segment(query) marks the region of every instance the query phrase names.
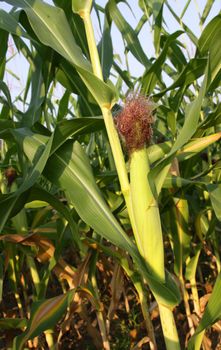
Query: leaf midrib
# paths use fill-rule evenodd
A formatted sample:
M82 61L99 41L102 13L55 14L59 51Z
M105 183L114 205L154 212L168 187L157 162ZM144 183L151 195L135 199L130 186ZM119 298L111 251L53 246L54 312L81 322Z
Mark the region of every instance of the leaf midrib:
M71 62L72 62L77 66L83 69L84 70L86 70L84 66L80 65L80 64L75 62L71 53L68 49L67 51L66 45L63 44L63 40L62 42L59 37L55 36L53 32L50 30L50 26L47 25L47 24L39 13L36 9L27 2L27 0L23 0L26 5L26 7L32 11L41 21L44 25L49 31L55 39L64 50L67 54ZM74 37L73 40L74 42ZM82 57L83 59L83 54Z
M86 182L83 182L80 176L75 172L73 168L69 167L69 169L77 179L83 188L85 188L87 192L90 196L96 203L101 210L101 211L111 222L113 226L120 234L124 239L127 244L130 245L130 241L129 243L121 230L119 230L119 226L118 228L115 221L115 217L114 220L110 217L109 213L105 210L104 206L100 204L100 200L98 200L97 195L97 194L92 191L90 186L88 186L87 187ZM67 162L63 159L56 153L54 154L59 160L59 161L67 167ZM103 200L102 198L101 200Z

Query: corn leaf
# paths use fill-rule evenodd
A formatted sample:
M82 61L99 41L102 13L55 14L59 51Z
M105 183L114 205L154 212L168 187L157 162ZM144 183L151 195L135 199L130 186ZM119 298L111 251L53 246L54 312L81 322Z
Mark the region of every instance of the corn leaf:
M22 329L27 326L27 321L26 319L16 318L3 318L1 319L0 320L0 325L1 329Z
M60 319L64 313L71 302L72 301L75 290L71 290L65 294L54 297L45 301L38 301L33 303L31 310L31 317L26 330L21 335L14 338L13 346L12 350L22 350L27 340L31 339L40 334L44 331L53 327Z
M207 186L207 190L208 190L212 205L215 213L218 220L221 221L221 185L219 184L208 184Z
M158 192L158 194L163 184L169 169L170 165L169 165L175 153L185 145L191 138L196 131L197 130L203 99L205 95L207 89L208 75L208 64L205 72L205 76L197 98L186 108L186 116L184 124L177 138L170 151L165 158L161 161L159 163L155 168L151 170L149 175L151 183L155 183Z
M200 19L200 24L203 25L207 18L209 14L214 3L214 1L212 0L207 0L206 4L204 8L203 13Z
M102 117L84 117L82 118L77 118L70 120L64 120L57 124L54 133L54 135L51 153L55 152L71 135L74 139L75 138L80 135L93 132L104 129L104 122Z
M211 75L210 79L210 85L214 81L221 69L221 53L220 49L221 43L221 16L219 13L219 15L212 19L206 27L203 32L198 42L198 47L200 52L202 56L206 56L209 52L210 62L210 71Z
M10 33L18 36L22 36L30 40L32 39L31 36L28 35L22 27L11 13L8 13L2 9L0 9L0 28L1 28Z
M138 252L137 248L123 230L104 200L101 193L98 188L96 183L87 157L79 143L69 140L61 147L49 158L44 174L48 179L60 187L64 190L69 201L75 208L82 220L94 229L98 233L112 243L122 249L126 250L133 258L138 268L145 276L156 298L163 304L172 307L176 305L180 299L179 289L171 276L166 273L166 283L162 284L149 272L148 268ZM45 144L45 136L33 134L26 129L26 137L25 134L25 129L17 130L17 139L21 138L25 153L30 160L33 160L38 149ZM56 168L56 172L52 171Z
M129 49L136 59L147 68L151 67L150 66L150 63L146 55L143 50L143 49L135 32L133 29L125 19L123 15L121 13L116 4L116 0L109 0L106 9L119 30L122 34L123 37L127 44L128 49Z
M181 31L177 31L168 37L165 44L163 49L160 55L151 67L144 75L142 79L142 91L143 91L145 95L150 95L155 87L156 84L161 78L162 67L165 61L167 56L167 52L172 42L176 40L176 38L180 36L183 32Z
M7 0L8 3L16 7L20 7L25 10L32 27L34 31L42 43L52 48L74 65L86 85L97 101L99 105L110 108L115 98L115 91L105 83L96 77L92 72L91 65L84 57L80 48L76 43L73 35L64 13L61 8L49 5L40 0Z
M197 328L195 333L191 339L190 340L188 346L188 350L198 350L200 349L200 345L202 338L202 333L206 328L210 327L216 322L221 319L221 300L220 296L221 284L221 274L218 275L220 276L218 276L208 303L202 318Z
M13 209L17 206L19 207L18 203L21 199L21 195L27 196L27 191L35 184L42 172L50 154L53 138L53 134L52 137L46 140L48 141L46 147L39 148L38 153L32 167L27 174L22 184L18 189L18 190L8 195L0 195L0 201L1 205L0 206L0 232L3 227L5 223L8 219ZM20 205L24 204L23 199ZM18 132L15 130L14 135Z

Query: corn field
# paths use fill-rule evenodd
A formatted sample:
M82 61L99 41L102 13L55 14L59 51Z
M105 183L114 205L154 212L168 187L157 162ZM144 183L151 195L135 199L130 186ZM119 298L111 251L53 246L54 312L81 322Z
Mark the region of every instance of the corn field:
M8 0L0 3L0 272L0 349L20 350L24 349L137 350L221 350L221 107L220 103L221 83L221 1L202 1L204 5L197 19L201 29L198 37L187 23L184 16L197 1L180 1L181 13L177 13L173 6L173 0L141 0L137 1L113 0L96 1L88 0ZM11 63L17 54L26 62L27 75L23 90L17 94L10 86L8 76L15 78L22 67ZM116 42L113 29L117 31L123 44L123 59ZM123 9L135 14L136 26L132 26ZM174 31L169 29L168 13L174 21ZM147 30L151 32L151 43L143 39ZM214 15L213 6L218 4L220 8ZM11 44L15 50L9 55ZM136 74L136 64L140 67Z

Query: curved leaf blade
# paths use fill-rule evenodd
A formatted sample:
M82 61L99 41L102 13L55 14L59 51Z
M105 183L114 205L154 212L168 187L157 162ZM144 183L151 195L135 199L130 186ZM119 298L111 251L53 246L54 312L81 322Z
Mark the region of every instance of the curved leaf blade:
M74 292L75 294L75 289L71 290L65 294L54 297L45 301L38 301L33 304L31 310L31 317L26 330L20 335L14 338L13 346L12 350L22 350L25 343L28 339L31 339L38 335L44 331L53 327L60 319L70 304L73 298Z
M49 160L45 169L45 176L51 181L60 187L64 190L68 199L74 206L80 217L98 233L110 242L128 252L134 260L138 268L142 273L149 284L157 300L162 304L172 308L179 303L180 299L179 288L168 273L165 284L161 283L151 275L146 264L140 255L136 247L121 227L104 200L95 181L89 161L87 157L79 143L69 140L52 155ZM21 135L23 139L24 151L30 160L32 160L39 146L44 144L45 137L41 135L32 134L28 132L26 137L24 137L24 130ZM52 170L56 168L56 173Z
M219 274L216 281L214 288L209 300L202 318L197 328L195 333L191 339L190 340L188 346L188 350L196 350L200 349L200 344L202 340L202 332L207 328L211 326L216 322L221 319L221 300L220 296L221 284L221 274Z
M111 108L112 105L115 99L115 91L111 87L95 76L92 72L91 64L89 62L84 56L80 48L76 43L73 35L66 18L64 12L61 8L49 5L40 0L7 0L8 3L16 7L21 7L26 13L34 31L42 43L52 48L74 65L86 85L100 106Z
M126 42L129 49L134 56L140 63L144 65L145 69L150 67L150 63L139 41L135 31L133 29L125 19L119 10L116 4L116 0L109 0L106 9L119 30L122 34Z
M210 86L213 81L214 81L221 69L221 49L220 51L221 43L221 16L219 13L219 15L212 19L206 27L203 32L198 42L198 47L201 54L205 56L209 53L210 59L210 65L211 77Z

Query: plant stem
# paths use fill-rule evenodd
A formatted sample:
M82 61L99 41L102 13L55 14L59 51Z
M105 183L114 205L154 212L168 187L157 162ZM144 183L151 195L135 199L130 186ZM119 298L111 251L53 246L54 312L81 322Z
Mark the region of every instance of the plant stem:
M173 315L173 312L168 308L164 306L159 304L159 307L161 322L165 342L167 350L180 350L179 338L178 337L176 326Z
M139 297L140 305L141 303L141 308L143 315L147 331L150 339L150 343L149 345L151 350L157 350L157 346L155 337L154 330L150 315L149 310L148 304L147 303L147 299L145 295L144 294L143 289L139 288L141 287L141 283L134 287L136 287Z
M122 149L118 133L115 126L113 117L110 109L100 105L105 125L113 156L120 183L122 193L125 199L126 204L134 233L137 231L134 218L130 196L130 186L128 178L126 166ZM81 12L81 16L84 22L85 28L89 49L90 55L93 71L96 76L103 81L103 76L99 57L95 39L94 32L90 15L89 11Z
M146 199L138 180L135 180L136 185L133 192L134 196L131 196L130 186L128 178L126 166L119 138L110 109L101 105L101 108L106 128L114 159L118 175L122 193L125 199L126 204L134 234L136 240L140 251L148 262L158 279L165 281L164 262L164 256L162 234L158 205L150 189L150 185L147 191L145 188L145 195L148 191L148 196ZM99 57L96 45L93 28L89 11L80 12L84 22L91 60L94 74L103 81L103 76ZM168 350L180 350L178 337L172 311L161 305L160 308L162 314L160 319L164 321L163 328L164 334ZM133 173L136 179L139 178L139 172L145 187L149 185L147 182L147 177L149 170L149 164L145 169L145 162L148 164L146 149L142 154L142 151L138 157L139 159L141 154L141 161L137 162L135 155L134 160L138 167ZM136 186L139 186L139 195L142 195L145 199L145 203L142 203L142 215L147 216L148 220L139 220L139 202L136 201ZM148 233L149 241L151 241L151 248L157 249L158 253L156 259L155 250L151 251L148 242L137 227L141 227L141 232L143 232L143 228L142 226L145 221L144 233ZM149 221L152 225L150 229L146 231L146 223ZM140 164L145 170L140 169ZM154 259L150 259L150 255ZM156 264L158 268L154 268ZM169 346L173 344L173 348ZM144 245L142 246L143 241Z
M98 257L98 252L96 251L97 252L92 252L92 255L90 267L90 274L91 284L93 288L93 291L96 302L96 311L97 319L103 344L103 349L106 350L110 350L110 344L108 338L108 334L104 317L102 309L102 304L100 300L100 297L97 283L96 274L96 264ZM96 232L95 235L96 237Z
M187 318L189 328L191 337L194 334L195 330L193 321L191 316L191 312L189 302L189 295L186 289L184 280L182 276L180 278L180 283L182 291L183 298L185 310Z
M101 66L98 52L95 39L93 27L91 19L90 12L88 11L83 11L85 12L81 12L81 18L83 19L85 28L86 34L89 50L93 72L96 76L102 80L103 80L103 76Z
M55 349L55 346L53 338L53 331L52 329L48 329L48 330L44 332L47 344L49 349L51 350Z
M194 307L194 310L199 317L201 317L201 313L200 306L199 297L197 287L195 276L194 277L190 279L191 290L193 303Z
M127 258L123 257L121 259L121 265L125 271L126 273L133 283L136 289L139 296L139 300L140 302L143 315L147 331L147 333L150 339L150 349L153 350L157 350L157 346L153 327L152 321L150 316L148 303L144 291L144 286L142 281L137 276L135 272L134 274L134 271L130 269Z

